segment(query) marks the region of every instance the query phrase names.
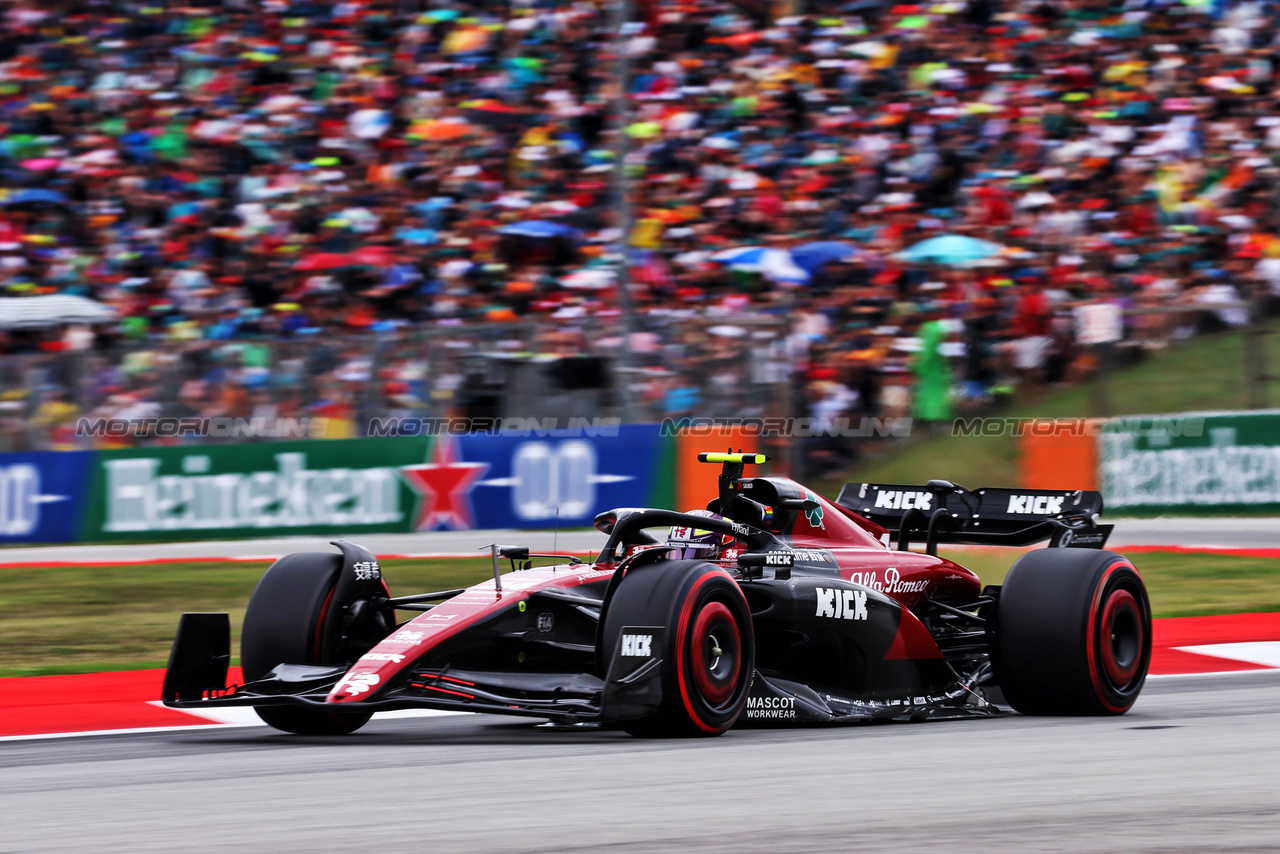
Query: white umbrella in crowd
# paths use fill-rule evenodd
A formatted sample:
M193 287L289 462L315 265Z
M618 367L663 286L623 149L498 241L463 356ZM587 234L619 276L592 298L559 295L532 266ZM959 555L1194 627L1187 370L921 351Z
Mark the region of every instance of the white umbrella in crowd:
M84 297L60 294L28 297L0 298L0 329L41 328L63 324L88 324L108 322L116 320L116 311L111 307Z

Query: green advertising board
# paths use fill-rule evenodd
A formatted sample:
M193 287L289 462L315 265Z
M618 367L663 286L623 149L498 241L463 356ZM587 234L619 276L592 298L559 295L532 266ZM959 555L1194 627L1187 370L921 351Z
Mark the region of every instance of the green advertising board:
M1162 417L1123 418L1106 421L1099 436L1102 491L1108 509L1147 512L1209 512L1280 511L1280 411L1242 413L1191 414Z
M420 464L427 458L430 441L427 437L384 438L151 448L98 452L93 465L91 495L81 541L180 539L214 537L246 537L408 531L417 496L398 474L400 466Z

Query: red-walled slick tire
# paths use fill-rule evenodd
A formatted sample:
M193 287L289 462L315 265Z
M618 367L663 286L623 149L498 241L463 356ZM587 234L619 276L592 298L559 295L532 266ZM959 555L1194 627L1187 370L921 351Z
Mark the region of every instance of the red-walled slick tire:
M1082 549L1041 549L1027 553L1012 566L999 595L992 661L1005 699L1020 713L1041 715L1123 714L1134 704L1144 684L1151 658L1152 628L1150 603L1140 574L1125 557L1111 552Z
M258 584L248 603L241 638L241 664L246 681L258 680L279 664L340 664L345 662L321 660L321 630L329 608L333 607L333 595L342 565L342 555L326 553L297 553L284 556L270 566ZM263 721L274 728L301 735L339 735L353 732L369 721L370 713L335 713L294 706L259 706L254 709Z
M662 654L662 700L653 717L627 723L623 727L632 734L644 736L717 736L732 727L746 706L754 665L754 639L749 607L737 583L727 572L711 563L691 560L661 562L629 571L617 589L607 608L602 636L604 660L608 661L625 626L665 626Z

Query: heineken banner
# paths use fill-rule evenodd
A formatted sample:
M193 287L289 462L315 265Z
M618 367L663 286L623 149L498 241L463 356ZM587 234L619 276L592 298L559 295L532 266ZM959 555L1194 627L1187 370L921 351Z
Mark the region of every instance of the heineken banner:
M36 543L73 541L78 535L87 502L86 484L90 473L93 456L91 452L0 453L0 545L23 542Z
M1112 419L1104 424L1098 436L1103 495L1109 511L1130 510L1158 512L1268 510L1280 510L1280 411Z
M430 445L427 438L290 441L235 445L192 445L98 452L95 457L90 509L82 535L84 541L166 539L351 533L408 530L415 495L400 476L400 468L424 462Z
M671 439L661 437L656 424L577 431L526 431L478 435L287 441L237 445L191 445L84 453L85 509L77 537L70 526L39 538L46 542L262 537L288 535L357 536L361 533L509 527L588 527L596 514L612 507L642 504L670 506L672 495Z
M352 536L370 532L407 532L449 529L585 527L602 511L620 506L673 507L677 437L663 435L658 425L604 425L565 430L535 428L453 436L394 436L361 439L274 441L244 444L194 444L119 450L0 455L0 544L241 538L290 535Z

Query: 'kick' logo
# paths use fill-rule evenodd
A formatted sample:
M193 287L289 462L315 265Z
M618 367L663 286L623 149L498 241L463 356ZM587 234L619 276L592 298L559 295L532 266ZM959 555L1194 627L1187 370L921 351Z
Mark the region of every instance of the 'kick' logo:
M644 634L623 634L622 638L621 657L651 657L652 635Z
M844 589L816 588L817 598L816 616L850 620L868 620L868 614L866 609L867 595L866 591Z

